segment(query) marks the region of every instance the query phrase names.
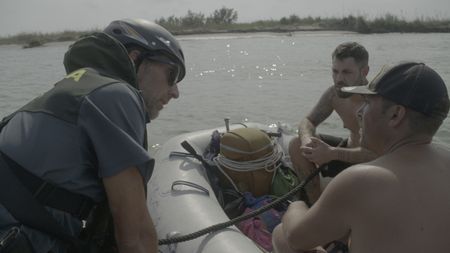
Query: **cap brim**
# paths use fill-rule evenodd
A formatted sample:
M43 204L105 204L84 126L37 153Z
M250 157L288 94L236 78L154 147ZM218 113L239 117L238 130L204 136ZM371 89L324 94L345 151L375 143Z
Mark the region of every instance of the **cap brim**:
M358 94L363 94L372 95L377 94L377 93L367 88L367 86L351 86L349 87L342 87L341 90L342 92Z

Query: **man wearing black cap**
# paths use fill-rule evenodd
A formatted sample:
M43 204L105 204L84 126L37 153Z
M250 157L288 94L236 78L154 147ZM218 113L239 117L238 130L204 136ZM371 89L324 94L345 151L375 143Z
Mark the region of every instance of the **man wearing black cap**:
M362 133L361 145L377 154L379 158L369 163L352 166L341 173L330 183L314 206L309 211L304 203L299 201L291 204L280 225L273 231L274 245L278 252L301 252L343 237L350 236L350 250L354 252L447 252L450 247L448 236L450 232L450 160L450 151L441 146L431 143L433 136L447 116L450 104L446 84L435 71L423 63L406 62L390 67L385 67L367 87L342 87L343 92L363 95L365 103L358 112Z

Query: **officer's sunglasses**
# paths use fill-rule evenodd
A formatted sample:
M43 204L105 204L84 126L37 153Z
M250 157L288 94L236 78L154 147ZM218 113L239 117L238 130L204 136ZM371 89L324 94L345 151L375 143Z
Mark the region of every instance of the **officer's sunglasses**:
M170 86L171 86L175 85L178 81L179 76L181 71L179 65L167 57L163 55L149 55L145 57L150 61L158 62L161 63L169 65L168 81Z

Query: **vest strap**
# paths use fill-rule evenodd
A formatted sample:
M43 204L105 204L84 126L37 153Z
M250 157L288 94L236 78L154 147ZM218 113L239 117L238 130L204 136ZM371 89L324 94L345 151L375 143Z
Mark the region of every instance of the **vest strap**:
M5 162L6 162L10 169L19 180L29 191L40 204L66 212L81 220L86 220L95 203L90 197L75 193L69 191L44 180L36 176L29 172L13 160L3 153L1 154ZM6 167L1 169L7 169Z

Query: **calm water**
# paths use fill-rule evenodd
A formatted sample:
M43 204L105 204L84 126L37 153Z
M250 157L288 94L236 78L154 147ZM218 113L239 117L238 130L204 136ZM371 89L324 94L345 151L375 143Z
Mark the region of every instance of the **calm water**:
M337 44L347 41L356 41L365 45L370 54L370 68L369 79L375 75L383 64L404 60L422 61L433 67L450 86L450 34L387 34L365 35L336 32L298 32L288 36L281 34L237 34L190 36L179 37L187 58L187 76L180 85L180 98L171 102L161 113L159 118L149 125L149 142L155 149L170 137L187 132L223 125L223 118L229 117L233 123L245 120L267 123L283 122L295 126L316 102L323 91L332 84L331 73L331 53ZM65 76L62 61L63 55L70 43L54 43L41 48L23 49L18 45L0 46L0 117L5 116L26 102L50 88L54 82ZM346 134L335 114L321 126L320 131L342 135ZM450 121L447 117L435 140L450 146Z

